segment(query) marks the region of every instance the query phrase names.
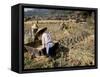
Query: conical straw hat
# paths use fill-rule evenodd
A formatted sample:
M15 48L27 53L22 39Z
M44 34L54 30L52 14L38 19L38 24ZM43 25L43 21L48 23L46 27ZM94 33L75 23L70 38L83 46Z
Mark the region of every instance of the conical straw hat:
M38 31L36 33L36 35L40 35L42 33L47 30L47 27L45 27L38 29Z
M30 27L33 29L38 29L38 28L37 24L34 24Z

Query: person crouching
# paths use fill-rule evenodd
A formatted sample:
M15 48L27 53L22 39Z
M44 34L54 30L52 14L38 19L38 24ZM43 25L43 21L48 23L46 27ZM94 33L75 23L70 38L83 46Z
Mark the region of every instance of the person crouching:
M51 48L53 47L53 43L51 37L50 32L47 31L47 27L41 29L37 32L39 35L40 38L41 36L42 44L42 48L41 48L45 55L45 50L46 52L47 57L51 56L51 54L49 53L53 52Z

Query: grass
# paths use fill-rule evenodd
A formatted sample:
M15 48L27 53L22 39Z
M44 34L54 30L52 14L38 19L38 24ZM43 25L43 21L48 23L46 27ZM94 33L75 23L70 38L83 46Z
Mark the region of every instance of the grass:
M58 53L56 54L54 58L49 58L44 56L40 56L36 58L32 59L30 59L30 56L27 51L26 53L25 51L24 56L24 69L29 69L44 68L48 68L63 67L80 66L88 66L95 65L95 58L94 53L95 55L94 40L94 26L92 22L88 19L87 18L87 22L82 23L78 22L80 23L72 22L64 21L66 25L64 26L66 26L62 31L61 28L62 26L63 25L59 24L63 22L58 20L53 21L55 20L45 21L47 20L43 21L43 20L38 23L39 28L40 27L45 27L45 25L48 29L50 33L51 31L52 39L58 41L56 40L64 41L59 43L70 50L67 53L65 49L60 47L57 49ZM66 39L68 38L72 38L73 39L74 37L78 37L80 39L79 35L80 36L83 37L81 33L82 32L86 32L88 34L84 39L80 40L74 44L70 44L73 42L71 41L69 42L69 46L66 45L67 43ZM30 29L32 22L35 22L33 21L28 21L30 22L25 22L25 28L26 30Z

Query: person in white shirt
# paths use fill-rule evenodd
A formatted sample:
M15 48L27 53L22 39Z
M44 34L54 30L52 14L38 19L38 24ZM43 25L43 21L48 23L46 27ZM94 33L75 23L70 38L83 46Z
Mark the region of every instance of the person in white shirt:
M42 44L43 48L46 48L46 52L48 56L50 52L53 52L49 50L51 49L49 48L53 47L53 45L50 34L49 32L45 31L42 35Z
M51 50L49 49L53 47L53 43L51 37L50 32L47 31L47 27L46 27L42 29L41 30L40 32L41 36L42 40L41 38L42 42L42 49L44 52L46 48L46 52L47 56L50 56L50 52L51 52L53 51L49 51Z

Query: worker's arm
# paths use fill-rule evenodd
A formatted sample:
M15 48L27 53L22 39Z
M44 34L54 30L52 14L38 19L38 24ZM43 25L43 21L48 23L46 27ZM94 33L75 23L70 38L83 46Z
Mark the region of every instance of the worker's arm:
M42 48L45 48L45 35L42 35Z

